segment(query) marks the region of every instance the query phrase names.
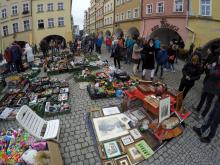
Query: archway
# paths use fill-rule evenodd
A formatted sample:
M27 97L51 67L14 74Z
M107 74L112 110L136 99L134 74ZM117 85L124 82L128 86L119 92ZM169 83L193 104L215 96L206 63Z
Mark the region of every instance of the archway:
M124 33L122 29L121 28L117 28L114 33L117 38L119 37L123 37L124 35Z
M207 50L208 49L209 49L213 52L211 53L214 53L215 49L220 48L220 38L215 38L217 39L214 39L205 44L202 48L203 55L204 54L206 54Z
M106 38L107 36L111 36L111 33L108 29L105 33Z
M16 42L21 48L25 48L25 44L28 42L25 41L16 41Z
M129 28L128 32L128 36L134 39L139 39L137 38L141 35L140 34L139 30L135 27L130 27L132 28Z
M159 38L159 40L160 40L162 44L169 45L170 41L177 41L179 43L181 41L183 41L184 42L182 38L176 31L166 28L160 28L151 33L150 38Z
M63 41L65 45L66 43L66 41L64 37L57 35L51 35L47 36L41 40L41 42L45 41L44 42L46 41L48 45L49 44L51 40L56 41L57 41L58 44L61 44Z

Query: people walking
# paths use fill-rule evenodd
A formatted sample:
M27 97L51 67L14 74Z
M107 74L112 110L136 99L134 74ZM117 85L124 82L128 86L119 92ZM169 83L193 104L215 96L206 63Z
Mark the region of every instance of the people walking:
M20 46L15 42L13 42L10 48L10 52L12 57L12 61L16 68L16 70L19 74L22 70L23 71L22 56L22 51Z
M108 53L111 53L111 49L112 41L110 36L107 36L105 41L106 45L106 50L107 48Z
M7 64L7 73L14 72L14 67L12 61L12 56L10 50L10 49L11 48L7 47L4 52L4 59L6 60Z
M169 69L173 72L175 72L174 64L176 56L175 45L174 46L173 41L171 41L168 49L168 69Z
M159 50L159 56L158 54L157 58L156 62L157 60L157 65L155 73L156 76L157 74L157 73L160 67L161 72L160 73L160 79L162 79L163 75L163 71L164 67L167 63L168 55L167 50L165 45L164 44L161 48L160 52Z
M150 78L152 81L154 77L155 59L155 52L154 43L153 39L149 39L149 41L144 43L143 48L143 52L142 50L143 58L143 69L142 76L143 80L145 76L147 70L150 70L151 74L150 73Z
M101 54L101 50L103 39L102 41L102 36L99 36L96 41L96 43L97 53Z
M133 65L133 74L136 75L137 71L137 69L138 63L141 58L141 54L139 53L144 49L140 47L140 40L138 39L134 45L133 47L132 60L134 64Z
M27 61L29 65L30 68L34 66L34 57L32 49L28 43L26 43L24 52L22 53L27 56Z
M194 85L195 81L199 79L200 78L201 70L199 63L199 57L197 56L193 56L191 62L187 63L183 68L182 70L183 76L180 83L179 87L179 91L183 91L183 99L184 99L189 91Z
M206 75L203 81L203 88L202 93L201 95L199 104L195 107L193 108L196 112L200 112L204 103L206 102L206 105L204 110L201 115L203 117L205 117L207 113L208 113L212 103L213 99L215 95L212 93L216 90L209 90L210 87L210 89L213 88L206 85L210 85L205 82L209 79L210 75L209 76L210 72L217 61L218 56L215 55L220 55L220 50L217 49L214 53L214 55L210 49L208 49L207 52L208 56L206 60L204 61L203 66L203 71L204 71Z
M135 39L134 41L131 37L128 37L125 42L125 46L127 50L126 59L125 64L130 64L131 63L131 59L133 51L133 47L135 43Z
M121 53L120 55L121 52L119 43L117 41L114 43L115 45L112 51L113 51L114 63L114 65L116 68L118 63L118 69L122 68L121 67L120 62Z

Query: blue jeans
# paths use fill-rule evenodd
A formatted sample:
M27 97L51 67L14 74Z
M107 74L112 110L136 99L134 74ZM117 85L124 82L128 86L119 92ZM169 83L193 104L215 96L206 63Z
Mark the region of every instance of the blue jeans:
M131 63L131 59L133 51L133 49L129 48L127 48L127 52L126 63L130 63L129 64Z
M111 54L111 46L107 45L106 44L106 48L109 54L110 52Z

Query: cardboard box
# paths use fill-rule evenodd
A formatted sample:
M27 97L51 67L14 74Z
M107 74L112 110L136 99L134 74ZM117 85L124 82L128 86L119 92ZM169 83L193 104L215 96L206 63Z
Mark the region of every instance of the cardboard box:
M53 141L47 141L48 147L50 153L51 161L51 165L64 165L60 151L59 146L59 144Z

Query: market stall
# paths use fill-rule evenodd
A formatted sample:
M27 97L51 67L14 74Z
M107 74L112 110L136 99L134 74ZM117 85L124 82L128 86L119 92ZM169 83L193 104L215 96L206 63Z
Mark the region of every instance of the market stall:
M186 118L190 115L190 113L182 110L182 93L172 89L167 89L165 84L159 82L155 83L149 82L140 82L140 86L129 88L129 90L125 91L126 95L122 104L121 108L113 107L103 108L101 112L102 116L93 115L94 111L90 113L90 123L93 127L91 132L97 145L99 155L103 162L103 164L118 165L123 164L137 164L142 161L147 159L160 149L167 141L180 135L184 132L184 128L182 124Z
M0 130L0 164L4 165L7 164L13 165L16 164L43 164L58 165L56 164L62 165L63 163L58 144L54 142L50 141L38 141L27 132L21 129L15 129L9 128L11 129L5 129Z
M11 76L7 78L8 86L8 92L1 98L0 105L0 119L9 120L14 119L17 113L22 105L29 105L39 116L43 117L44 115L49 116L59 114L69 113L71 108L69 102L69 84L65 80L59 81L56 79L52 79L48 77L41 78L29 79L23 76L15 75L16 76Z

